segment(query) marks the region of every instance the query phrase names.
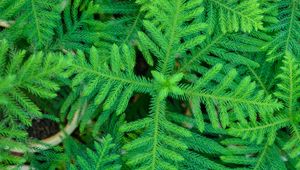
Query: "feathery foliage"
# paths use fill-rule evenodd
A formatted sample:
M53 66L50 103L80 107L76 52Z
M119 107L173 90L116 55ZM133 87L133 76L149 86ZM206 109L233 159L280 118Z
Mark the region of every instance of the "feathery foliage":
M15 35L10 36L11 32L15 32L15 30L22 29L21 35L27 38L30 43L32 44L34 49L39 49L45 46L49 43L52 38L54 34L54 28L56 24L60 17L59 14L59 1L57 0L52 1L52 0L43 1L33 0L18 0L16 1L11 0L7 1L2 1L0 10L1 20L5 20L10 19L17 16L17 19L13 25L8 31L7 33L10 40L15 40L20 37L15 37Z
M0 46L0 60L1 68L0 72L1 84L1 95L2 101L1 105L2 116L6 118L6 120L13 124L17 120L28 126L31 124L30 118L41 117L42 114L39 108L30 98L33 95L42 99L50 99L55 97L57 92L60 88L59 79L66 78L65 70L68 66L67 59L60 55L56 56L56 54L48 54L46 57L42 52L32 55L27 58L25 51L20 51L9 54L7 41L1 41Z
M76 163L77 164L70 168L76 170L76 169L85 170L95 169L97 170L106 169L113 170L117 170L121 168L121 165L117 164L116 162L119 158L120 156L111 152L111 151L115 146L112 142L112 137L108 134L103 140L101 143L95 143L95 151L89 149L86 151L86 155L81 155L76 157L78 158L75 161Z
M86 100L91 100L90 106L85 114L82 118L81 129L83 129L90 118L92 118L99 105L102 104L102 110L105 115L98 118L95 128L99 128L102 123L107 119L112 111L116 111L117 116L118 115L122 114L126 109L128 102L134 91L141 92L146 92L152 90L152 85L146 78L142 78L135 75L133 73L134 64L135 58L134 54L130 53L129 49L125 44L121 49L116 45L112 45L110 60L107 61L106 58L101 59L96 48L91 48L89 60L88 61L80 50L73 63L68 71L77 75L73 79L72 86L80 90L75 89L75 91L85 91L81 94L81 98L77 101L81 103ZM121 63L121 53L125 58L125 62ZM84 85L83 82L87 82Z
M287 142L283 148L288 151L292 157L299 157L299 119L299 114L296 113L299 108L297 101L299 97L299 89L298 83L300 80L299 64L297 64L295 58L289 53L285 56L285 60L283 62L283 66L281 67L282 73L277 76L278 79L280 79L280 83L278 85L278 90L274 93L285 105L284 109L279 110L277 114L273 117L261 120L261 122L254 121L247 124L239 124L231 128L230 133L240 136L244 138L250 138L253 140L257 140L258 143L261 143L264 139L265 136L268 136L268 143L271 144L275 141L276 137L277 131L285 127L291 128L291 138ZM299 161L297 165L299 167Z
M264 12L261 6L257 0L240 1L234 0L227 1L219 0L208 0L206 3L209 25L210 23L210 28L218 27L223 33L230 32L236 32L240 30L244 32L250 32L253 30L263 29L263 14ZM214 30L209 30L212 31Z
M298 31L299 29L299 20L300 16L299 9L300 5L298 0L288 0L286 1L281 1L276 4L279 11L278 17L279 21L277 24L271 25L268 29L273 32L277 32L276 33L272 41L269 42L265 48L268 48L268 60L273 60L282 59L289 51L289 53L293 53L297 59L300 53L299 50L299 45L298 41L300 37L300 35Z
M224 145L228 147L225 147L229 150L225 155L221 156L221 160L222 160L227 163L233 164L246 167L250 167L250 168L255 170L270 169L283 169L281 170L287 169L286 165L285 165L283 160L281 159L279 150L276 144L270 145L269 145L267 141L259 145L257 145L249 141L247 141L235 138L228 138L220 142Z
M299 39L299 0L150 0L0 0L0 169L22 168L24 164L33 169L128 169L161 170L228 169L280 170L300 168L300 126L299 103L300 92ZM42 148L38 144L51 147Z

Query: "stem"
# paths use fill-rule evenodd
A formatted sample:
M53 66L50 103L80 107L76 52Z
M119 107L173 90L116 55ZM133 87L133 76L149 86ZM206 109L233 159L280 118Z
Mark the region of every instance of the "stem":
M87 107L87 103L86 102L82 108L77 110L74 115L72 121L66 125L64 129L57 133L55 135L45 139L41 140L41 142L39 143L32 143L28 144L30 145L29 152L33 152L31 153L37 152L42 150L46 150L61 143L66 137L72 134L77 127L78 125L78 123L81 117L84 113ZM20 153L24 153L27 151L25 150L11 150L11 152Z
M12 21L0 20L0 27L7 28L12 27L10 26L16 22L14 21Z

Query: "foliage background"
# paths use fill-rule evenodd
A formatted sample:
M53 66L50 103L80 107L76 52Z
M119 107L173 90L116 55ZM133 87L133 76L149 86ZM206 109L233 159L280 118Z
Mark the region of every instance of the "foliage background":
M300 0L129 0L0 0L0 169L18 168L25 164L37 169L189 169L281 169L300 169L300 116L299 112L300 80L299 60ZM28 136L27 128L31 126L34 119L49 119L60 124L62 129L66 122L72 120L74 113L84 105L88 106L80 120L79 128L61 144L48 150L35 153L30 152L30 143L33 139ZM21 149L27 151L23 156L12 153L11 149Z

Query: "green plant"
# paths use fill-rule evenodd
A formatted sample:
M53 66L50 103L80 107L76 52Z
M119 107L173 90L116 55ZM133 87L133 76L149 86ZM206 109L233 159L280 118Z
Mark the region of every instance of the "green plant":
M300 2L296 0L275 1L271 0L139 0L46 0L5 0L0 2L0 116L2 120L0 126L0 167L9 169L27 164L37 169L197 169L300 169L300 125L299 104L300 76L299 67L299 26ZM59 146L35 153L30 152L32 138L28 137L28 127L32 125L32 120L41 119L50 119L62 124L73 119L75 112L83 107L87 107L79 118L79 128ZM20 149L27 151L23 155L18 155L12 151Z

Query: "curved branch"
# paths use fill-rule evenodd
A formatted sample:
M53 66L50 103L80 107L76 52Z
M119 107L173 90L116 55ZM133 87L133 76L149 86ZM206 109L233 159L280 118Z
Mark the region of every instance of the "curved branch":
M66 137L72 134L77 127L80 119L81 117L84 113L87 107L87 103L85 103L84 106L76 111L71 122L67 124L63 130L48 138L44 139L39 143L30 143L29 152L33 152L32 153L41 151L42 150L46 150L61 143ZM21 153L21 154L26 152L26 150L20 150L16 149L18 150L11 150L11 152L17 153Z

